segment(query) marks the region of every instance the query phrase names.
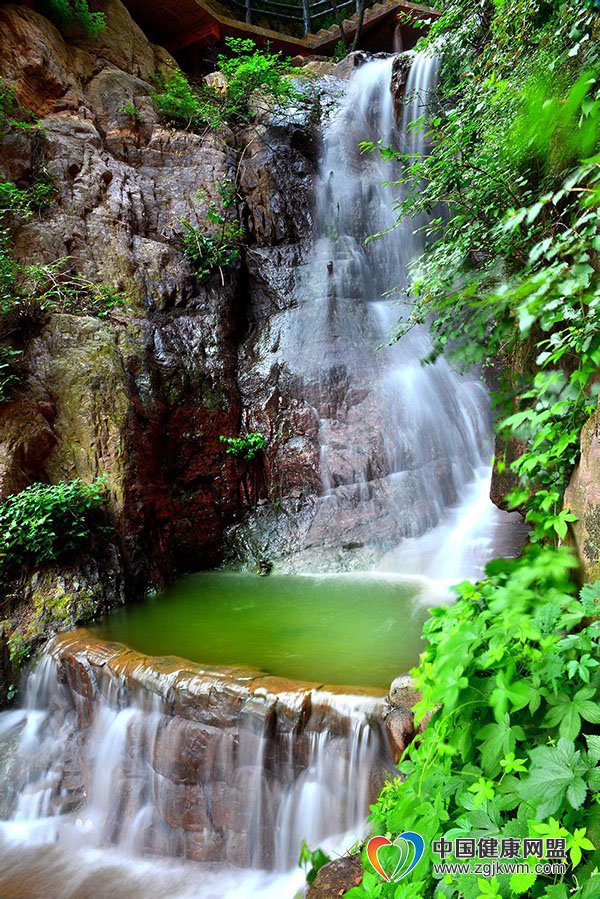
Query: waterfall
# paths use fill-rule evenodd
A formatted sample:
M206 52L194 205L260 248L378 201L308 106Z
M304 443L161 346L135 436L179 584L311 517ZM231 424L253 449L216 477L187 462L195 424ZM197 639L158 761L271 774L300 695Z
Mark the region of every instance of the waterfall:
M0 819L0 851L4 878L13 868L15 880L46 856L39 848L65 854L59 863L71 872L55 896L67 896L74 857L95 883L95 864L126 865L144 884L144 897L164 895L144 880L144 858L185 859L200 863L207 875L220 870L214 886L192 895L224 897L228 878L236 885L236 896L268 896L278 883L279 897L292 896L303 876L294 872L303 838L312 846L330 845L341 851L361 834L368 808L391 763L382 727L383 700L374 697L341 695L240 670L204 672L178 659L149 659L117 644L94 643L89 631L77 631L51 642L28 677L24 710L0 715ZM176 869L183 881L199 876L194 865L192 874Z
M396 226L396 207L402 191L390 181L399 170L377 152L366 155L359 150L360 141L373 140L414 155L425 152L424 131L408 127L425 112L436 83L437 59L419 52L414 57L407 82L402 121L397 121L391 86L393 58L374 60L358 68L324 131L324 148L317 194L315 247L305 275L300 280L299 303L284 356L297 377L299 394L315 408L318 419L323 496L318 500L306 543L324 550L348 546L357 552L350 566L424 575L447 581L478 575L498 547L495 536L511 520L484 497L491 478L492 437L488 394L477 374L458 372L442 357L433 364L422 364L432 349L426 327L417 327L390 346L390 335L411 309L406 293L408 265L423 250L422 221L404 221ZM480 500L473 518L473 495Z
M241 670L200 670L179 659L150 659L116 644L95 642L91 634L74 632L47 645L28 677L24 709L0 714L0 886L14 897L114 896L291 899L304 880L296 866L301 842L342 851L357 839L390 761L382 727L383 701L373 697L342 695ZM275 342L299 396L317 412L323 490L302 540L326 567L343 552L358 553L356 566L453 580L478 573L506 519L489 502L491 436L487 392L476 376L456 372L444 359L421 365L431 346L425 328L416 329L391 346L387 339L403 309L388 292L403 298L408 264L423 247L416 223L403 223L381 238L364 243L371 234L393 229L398 189L387 183L394 171L378 154L361 155L359 141L380 138L411 153L424 150L423 135L407 127L425 108L436 77L436 60L416 54L409 76L403 122L397 123L390 86L392 59L374 60L358 69L326 125L317 201L314 251L297 284L298 303L281 313L285 323Z

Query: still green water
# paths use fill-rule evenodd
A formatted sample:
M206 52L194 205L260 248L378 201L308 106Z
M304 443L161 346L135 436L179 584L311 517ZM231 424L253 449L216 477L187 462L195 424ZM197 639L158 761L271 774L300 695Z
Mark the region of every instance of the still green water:
M138 604L114 612L92 628L100 638L119 641L149 655L175 655L209 665L251 666L263 669L274 675L329 684L345 684L387 688L392 679L415 664L422 648L421 629L427 616L419 582L365 575L313 576L274 575L267 577L235 572L203 572L182 578L166 590Z

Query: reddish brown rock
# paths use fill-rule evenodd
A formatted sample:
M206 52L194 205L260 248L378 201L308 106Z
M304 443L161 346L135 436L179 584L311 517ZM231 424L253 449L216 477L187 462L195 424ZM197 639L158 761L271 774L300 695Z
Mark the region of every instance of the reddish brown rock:
M44 471L46 460L58 440L52 428L54 410L52 406L45 406L24 399L0 405L0 500L18 492L26 487Z
M307 899L338 899L346 893L353 887L357 886L362 882L363 873L359 856L350 856L333 860L320 869L313 883L308 890Z
M186 858L199 862L208 862L221 861L223 857L224 845L224 841L223 836L219 833L207 831L201 832L193 832L185 834L185 854Z

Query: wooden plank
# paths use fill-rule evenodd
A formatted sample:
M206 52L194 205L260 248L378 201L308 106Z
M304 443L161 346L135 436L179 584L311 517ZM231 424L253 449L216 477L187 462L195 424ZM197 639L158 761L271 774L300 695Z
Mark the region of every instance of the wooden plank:
M297 38L241 21L233 17L233 13L214 0L124 0L125 5L136 19L170 50L174 52L194 44L203 45L211 41L221 41L226 35L233 36L251 37L260 47L268 43L272 48L293 55L327 54L333 51L340 35L320 35L308 34L303 38ZM439 16L439 11L434 8L405 0L389 0L377 4L377 9L369 8L363 27L366 34L385 24L400 12L412 13L415 17L421 19ZM321 16L327 12L326 0L319 0L314 4L310 4L311 17ZM356 18L345 20L347 38L352 39L356 29ZM255 15L272 15L253 3L252 10ZM276 0L263 0L273 6L283 6ZM302 6L299 2L299 21L303 20ZM343 0L342 6L350 5L355 0ZM316 13L318 7L325 7Z

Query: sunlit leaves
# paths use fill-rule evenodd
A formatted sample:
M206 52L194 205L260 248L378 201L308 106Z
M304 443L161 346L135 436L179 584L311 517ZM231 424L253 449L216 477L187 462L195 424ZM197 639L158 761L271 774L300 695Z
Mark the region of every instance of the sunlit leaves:
M591 762L582 757L581 751L577 750L573 741L561 738L556 746L539 746L531 751L532 766L528 777L522 781L518 791L520 796L534 808L537 819L542 820L557 813L566 803L574 809L578 809L583 804L588 790L587 779L590 768L595 767L595 762Z

